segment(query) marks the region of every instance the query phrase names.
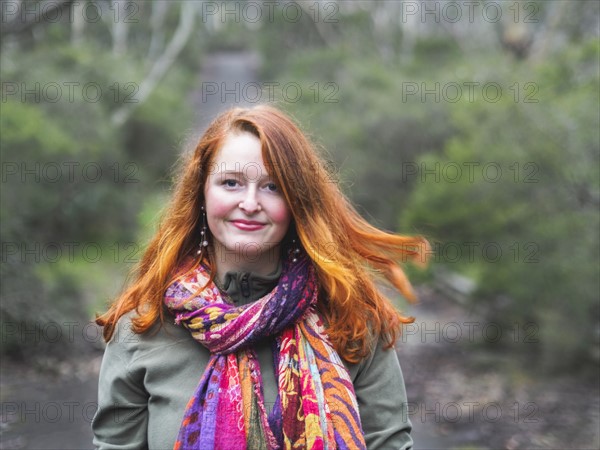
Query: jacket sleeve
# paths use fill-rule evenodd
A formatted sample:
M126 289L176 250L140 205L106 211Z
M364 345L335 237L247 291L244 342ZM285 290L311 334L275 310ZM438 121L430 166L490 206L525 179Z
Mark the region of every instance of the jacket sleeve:
M381 450L385 449L404 450L412 450L413 442L410 434L412 427L408 414L408 407L405 386L398 358L395 349L384 349L380 341L376 348L369 357L361 364L354 382L362 425L368 450Z
M98 450L120 449L119 450L148 448L147 438L148 416L148 395L143 386L143 380L132 375L129 369L132 356L125 342L113 339L107 346L103 358L99 377L98 400L98 408L92 422L92 428L94 436L93 443Z

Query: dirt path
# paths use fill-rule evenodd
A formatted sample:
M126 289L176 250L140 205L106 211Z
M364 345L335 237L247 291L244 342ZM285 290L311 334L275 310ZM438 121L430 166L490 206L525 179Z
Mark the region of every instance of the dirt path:
M516 347L504 352L475 344L478 330L494 328L463 308L428 289L421 289L421 304L410 310L417 318L413 328L409 329L398 349L407 387L412 421L416 430L415 439L419 444L414 448L541 449L600 449L600 391L598 372L582 374L560 374L544 373L516 353ZM420 430L425 431L422 441L418 435ZM428 443L431 436L435 439L432 444Z
M457 334L450 334L451 324L477 320L463 309L426 290L421 296L422 303L409 311L418 317L413 328L407 329L397 348L406 382L415 449L592 449L599 449L600 392L597 380L573 375L565 375L544 378L533 376L525 370L520 372L510 369L510 355L493 354L461 342L453 342ZM92 437L90 423L96 408L97 380L102 351L91 348L66 360L45 360L43 369L3 360L0 370L1 414L0 421L0 449L90 449Z
M76 361L53 361L52 368L38 369L19 363L3 361L1 368L0 384L1 390L0 449L52 449L61 450L93 448L92 444L91 421L97 408L97 379L102 353L91 349Z

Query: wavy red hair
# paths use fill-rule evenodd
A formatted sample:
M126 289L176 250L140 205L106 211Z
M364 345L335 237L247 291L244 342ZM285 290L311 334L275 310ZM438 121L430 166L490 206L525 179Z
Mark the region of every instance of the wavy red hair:
M422 237L409 237L383 231L369 224L356 211L332 179L315 147L288 116L274 107L262 105L248 109L234 108L218 116L204 134L181 170L170 205L133 275L133 281L113 303L105 314L97 317L96 322L104 328L104 336L107 341L112 337L118 318L135 309L138 315L132 320L134 333L144 333L157 321L164 321L163 295L167 287L184 269L189 270L190 255L196 258L194 266L201 263L195 252L200 242L200 227L201 207L204 202L204 186L214 157L229 133L247 131L260 138L265 165L280 188L292 212L293 224L301 244L314 264L320 285L319 309L328 323L329 336L338 353L348 362L354 363L369 355L374 336L381 336L387 348L394 345L402 324L410 323L415 319L402 316L375 285L377 279L389 282L409 300L415 300L414 292L400 264L409 260L423 264L428 254L428 242ZM215 267L209 252L203 252L203 261L210 267Z

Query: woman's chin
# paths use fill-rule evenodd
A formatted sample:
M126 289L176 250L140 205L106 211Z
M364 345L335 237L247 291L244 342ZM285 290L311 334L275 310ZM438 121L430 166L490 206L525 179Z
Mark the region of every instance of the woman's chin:
M274 255L277 254L278 245L273 243L257 239L247 238L249 239L243 239L228 243L227 248L227 254L245 260L256 260L261 259L270 253Z

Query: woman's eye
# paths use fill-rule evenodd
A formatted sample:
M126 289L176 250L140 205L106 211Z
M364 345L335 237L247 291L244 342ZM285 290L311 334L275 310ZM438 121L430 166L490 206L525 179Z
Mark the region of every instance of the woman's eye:
M223 181L223 185L227 187L236 187L238 184L237 180L233 179L227 179Z
M268 183L266 186L269 191L274 191L272 192L278 191L277 185L274 183Z

